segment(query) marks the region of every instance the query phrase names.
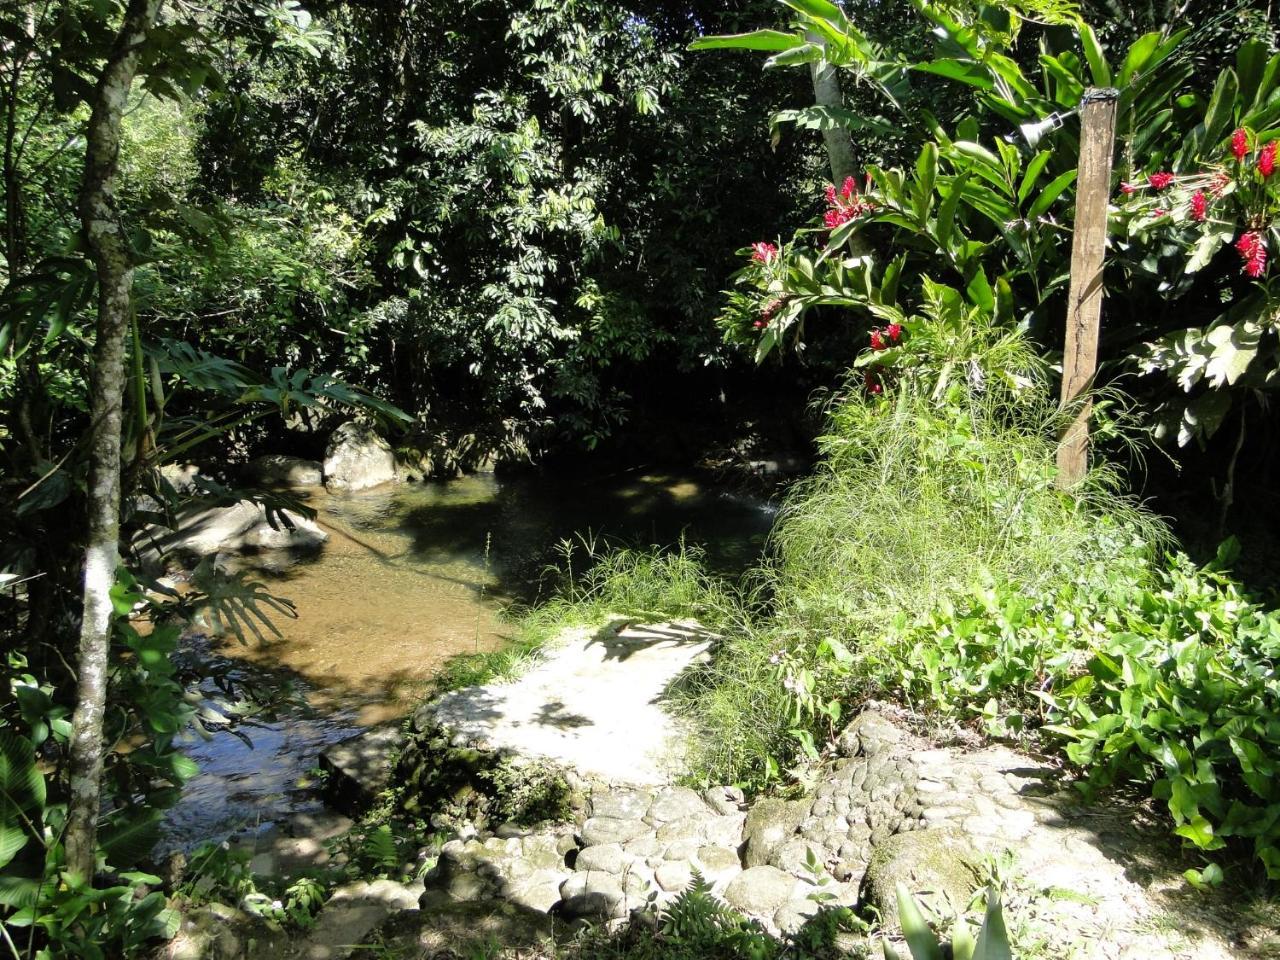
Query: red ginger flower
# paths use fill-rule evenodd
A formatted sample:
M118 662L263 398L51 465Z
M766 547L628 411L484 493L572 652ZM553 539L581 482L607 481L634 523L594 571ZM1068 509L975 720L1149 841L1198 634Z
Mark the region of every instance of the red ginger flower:
M879 351L887 348L888 344L886 343L880 330L878 329L873 329L870 334L870 346L873 351Z
M876 375L870 372L864 373L864 387L871 395L880 395L883 391L883 387Z
M824 224L826 228L832 230L850 221L856 214L855 210L850 207L838 207L827 211L824 215Z
M1260 233L1256 231L1249 231L1241 235L1235 246L1236 250L1245 261L1243 272L1253 278L1260 277L1265 271L1267 255L1265 243Z
M1151 174L1148 178L1149 183L1155 190L1162 190L1174 182L1174 174L1167 172L1158 172Z
M850 200L857 191L853 176L847 176L842 185L840 193L841 197L846 201Z
M1192 219L1198 222L1202 222L1206 219L1207 213L1207 195L1202 191L1197 191L1192 197L1190 201L1190 215Z
M1260 174L1265 178L1271 176L1274 171L1277 151L1277 141L1271 141L1263 147L1259 154L1257 164L1257 168Z
M1226 189L1231 183L1231 179L1229 175L1224 172L1220 172L1214 177L1210 187L1210 191L1215 198L1222 196Z
M779 255L779 248L774 244L767 242L757 242L752 244L752 259L759 263L768 264L774 261Z
M892 323L887 326L885 331L893 343L897 343L901 339L902 328L900 324L896 323Z
M1248 151L1248 136L1245 128L1237 128L1233 133L1231 141L1231 151L1238 162L1243 160Z

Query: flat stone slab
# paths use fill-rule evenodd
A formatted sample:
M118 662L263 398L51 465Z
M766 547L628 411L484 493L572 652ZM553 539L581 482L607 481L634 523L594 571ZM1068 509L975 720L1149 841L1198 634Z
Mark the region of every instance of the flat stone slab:
M574 631L541 662L514 681L467 688L447 694L425 708L455 741L528 758L541 758L561 764L586 779L616 784L653 785L667 784L682 771L683 730L661 707L662 696L674 679L706 655L714 636L693 622L678 622L643 626L626 624L597 631Z
M348 813L362 810L388 785L391 775L391 758L403 741L403 733L397 725L372 729L328 747L320 753L320 766L330 774L325 789L326 797L333 807Z

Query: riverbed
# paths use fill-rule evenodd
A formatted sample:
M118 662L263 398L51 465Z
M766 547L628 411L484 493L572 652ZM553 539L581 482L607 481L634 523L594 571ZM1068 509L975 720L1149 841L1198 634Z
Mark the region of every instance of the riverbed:
M272 618L280 636L247 643L192 637L183 656L207 669L209 705L223 706L214 675L233 689L253 686L277 697L276 706L237 729L187 737L184 746L202 770L167 817L165 847L171 849L263 826L319 806L312 769L322 748L370 726L392 722L409 712L450 657L498 648L512 635L507 611L545 599L569 550L580 570L590 550L610 545L669 546L682 539L705 549L710 569L730 576L746 568L761 552L776 511L766 500L714 487L696 476L635 470L604 476L538 476L503 479L484 473L446 482L393 485L351 495L312 490L306 496L329 540L312 556L285 559L269 555L242 561L272 592L293 602L297 616Z

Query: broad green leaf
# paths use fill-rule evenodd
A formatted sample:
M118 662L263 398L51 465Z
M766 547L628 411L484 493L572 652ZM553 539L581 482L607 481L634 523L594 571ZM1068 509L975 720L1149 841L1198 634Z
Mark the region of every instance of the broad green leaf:
M1017 198L1019 206L1025 203L1028 196L1033 189L1041 173L1051 158L1051 151L1043 150L1038 152L1026 166L1017 194Z
M792 66L821 61L823 57L823 51L820 46L810 43L806 43L800 46L779 53L767 59L765 63L765 68Z
M896 898L902 930L914 960L943 960L943 955L936 937L930 928L914 899L904 885L899 882L896 886Z
M936 220L936 235L940 247L951 252L951 237L954 226L957 209L970 175L970 171L965 171L953 180L948 188L938 212Z
M985 91L994 91L995 83L987 70L977 63L953 60L936 60L931 62L914 64L911 69L921 72L943 77L961 82Z
M1048 184L1035 199L1027 213L1027 218L1033 220L1044 214L1048 210L1068 186L1074 183L1077 175L1077 170L1073 169L1062 173Z
M848 28L848 21L843 11L837 6L827 0L781 0L785 5L806 16L826 22L842 30Z
M1209 226L1207 230L1197 239L1184 268L1185 273L1195 273L1207 266L1219 249L1231 241L1234 235L1234 224L1219 224L1215 223Z
M1130 86L1136 75L1144 69L1152 59L1160 45L1161 35L1157 32L1150 32L1139 38L1130 47L1123 62L1119 76L1118 85L1122 88Z
M1008 934L1004 921L1000 897L997 890L994 886L989 889L985 916L973 954L973 960L1012 960Z
M693 50L728 49L740 49L760 51L781 51L788 50L804 45L805 41L798 34L769 29L763 29L745 33L699 37L690 43L688 49Z
M1108 87L1112 85L1112 73L1093 28L1087 24L1081 23L1078 29L1086 60L1089 66L1093 84L1100 87Z

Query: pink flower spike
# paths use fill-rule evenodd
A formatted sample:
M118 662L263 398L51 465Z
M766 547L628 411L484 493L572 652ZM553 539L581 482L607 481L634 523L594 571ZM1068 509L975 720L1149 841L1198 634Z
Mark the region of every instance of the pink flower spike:
M1158 172L1151 174L1148 178L1149 183L1155 190L1162 190L1172 184L1175 178L1173 174L1168 172Z
M1274 171L1275 167L1277 148L1277 142L1273 140L1265 145L1260 151L1257 163L1257 168L1260 174L1265 178L1270 177Z
M840 192L843 199L847 201L856 193L856 186L853 176L847 176L844 181Z
M1197 191L1192 197L1190 201L1190 215L1193 220L1198 222L1202 222L1206 219L1207 213L1207 195L1202 191Z
M1233 133L1231 143L1231 150L1233 155L1238 162L1243 160L1248 151L1248 136L1245 128L1237 128Z
M756 262L766 265L776 260L779 254L779 248L775 245L771 243L762 241L752 244L752 259Z

